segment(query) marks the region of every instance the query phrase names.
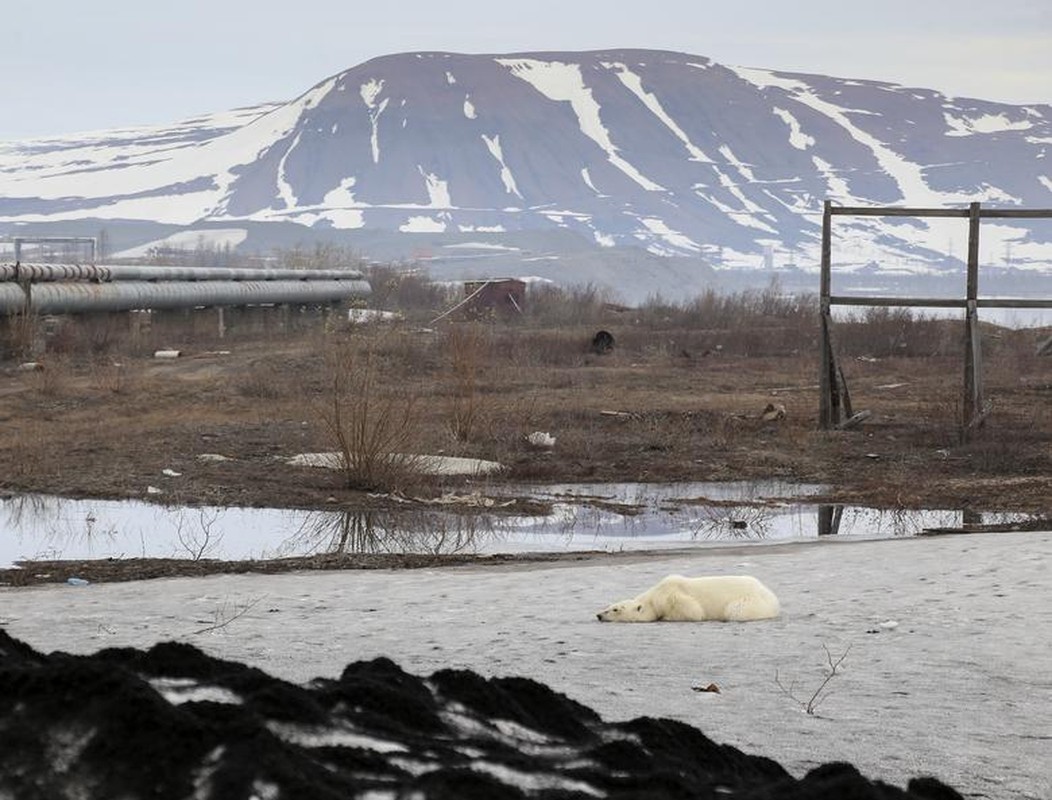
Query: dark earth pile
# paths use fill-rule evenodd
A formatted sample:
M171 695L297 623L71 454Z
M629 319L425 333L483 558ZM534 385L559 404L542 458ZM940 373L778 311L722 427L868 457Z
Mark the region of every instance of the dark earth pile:
M521 678L487 679L469 671L443 670L423 679L406 673L387 658L349 664L338 679L317 679L304 686L285 682L243 664L215 659L186 644L161 643L148 650L110 649L88 656L39 653L0 630L0 796L31 800L47 798L214 798L218 800L297 798L443 798L499 800L506 798L918 798L960 800L959 793L933 779L912 780L906 791L864 778L850 764L828 763L797 781L775 762L715 743L690 726L670 720L643 718L616 724L603 722L596 713L539 683Z

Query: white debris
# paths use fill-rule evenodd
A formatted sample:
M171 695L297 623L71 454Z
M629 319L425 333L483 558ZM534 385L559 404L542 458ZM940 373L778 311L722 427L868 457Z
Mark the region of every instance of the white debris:
M196 456L198 461L214 463L231 461L234 460L221 454L213 453L204 453Z
M546 432L536 431L526 436L526 443L535 449L550 449L554 447L556 438Z
M152 495L158 495L163 494L163 490L157 487L150 485L148 485L146 489L147 494Z
M483 475L495 473L505 469L504 465L497 462L479 459L434 455L414 455L392 454L391 459L400 459L416 472L428 475ZM342 454L335 452L299 454L287 459L286 463L291 466L302 466L335 469L343 469Z
M163 349L155 351L155 352L153 357L157 359L173 359L181 357L181 350Z
M348 310L347 314L347 318L350 323L357 324L363 324L377 322L390 322L402 319L402 315L396 312L386 311L374 309L360 308L353 308Z
M181 473L169 468L162 469L162 474L168 477L178 477L182 475Z

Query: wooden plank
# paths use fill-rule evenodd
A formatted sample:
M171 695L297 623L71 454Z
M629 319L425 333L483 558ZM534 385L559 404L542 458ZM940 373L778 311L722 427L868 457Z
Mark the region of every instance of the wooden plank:
M980 213L981 218L1014 218L1029 219L1052 218L1052 209L983 209Z
M852 207L840 206L832 208L831 213L838 216L877 216L900 217L906 216L913 217L952 217L965 218L969 216L969 209L928 208L902 207Z
M849 430L855 428L864 421L872 417L873 412L869 410L863 410L850 416L836 425L837 430Z
M826 199L823 208L822 237L820 271L820 319L819 412L819 429L827 430L833 425L833 398L834 386L833 359L830 330L831 320L829 305L829 298L831 282L831 226L832 202Z
M1052 299L1016 298L991 298L987 299L979 298L977 302L978 307L985 308L1052 308Z
M979 202L972 202L969 208L969 227L967 261L966 267L967 273L966 300L975 301L978 294L979 235L980 221L980 206Z
M832 369L832 358L829 326L830 322L830 315L826 312L821 314L820 331L820 364L819 387L819 429L826 430L831 429L833 422L833 416L832 383L831 379Z
M940 308L967 308L967 300L948 298L858 296L852 295L831 295L828 299L831 306L921 307ZM977 306L981 308L1012 308L1031 309L1052 308L1052 299L1022 298L976 298Z
M917 217L945 217L966 218L970 217L970 209L927 208L917 207L859 207L837 206L832 208L831 213L836 216L857 216L870 217L877 216L900 217L906 216ZM983 209L980 213L980 218L1002 218L1033 219L1052 218L1052 209Z
M966 308L966 301L961 299L945 298L929 298L890 297L837 295L828 297L829 305L858 306L903 307Z
M832 203L827 200L824 204L822 231L820 286L820 297L823 301L829 297L831 290L831 218L833 210ZM828 310L823 307L822 312Z

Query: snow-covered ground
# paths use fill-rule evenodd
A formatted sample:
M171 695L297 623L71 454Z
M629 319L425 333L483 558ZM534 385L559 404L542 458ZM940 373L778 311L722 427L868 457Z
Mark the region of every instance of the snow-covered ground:
M524 675L540 680L615 721L645 715L679 718L716 740L774 758L798 775L822 761L850 760L866 775L903 786L912 775L933 774L968 796L1018 800L1052 797L1052 761L1048 758L1052 701L1052 581L1052 532L959 535L841 543L828 541L602 557L576 561L401 571L368 571L222 576L74 587L63 585L0 589L0 626L37 649L86 653L113 646L145 647L163 640L188 641L217 657L242 661L290 681L337 675L348 662L385 655L417 675L448 667L470 668L488 676ZM609 602L634 594L671 572L693 575L751 573L775 590L783 604L781 619L752 623L600 624L594 613ZM810 716L777 683L806 701L826 677L827 655L844 661ZM718 694L693 691L712 683L721 688Z

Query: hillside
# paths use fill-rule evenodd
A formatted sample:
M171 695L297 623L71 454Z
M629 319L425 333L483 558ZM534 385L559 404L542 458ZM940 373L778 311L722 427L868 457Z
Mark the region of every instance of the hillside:
M124 129L0 144L0 233L93 231L106 227L116 251L135 255L171 235L249 250L330 239L356 247L368 258L414 260L431 265L437 277L504 273L611 283L630 290L698 289L726 270L790 274L816 265L821 203L826 199L853 205L959 206L975 200L998 207L1052 207L1052 173L1045 158L1052 142L1052 105L1014 106L887 83L725 66L699 56L659 51L622 51L480 55L410 53L377 58L325 79L294 100L197 118L164 128ZM959 270L967 230L959 221L869 220L838 224L838 264L874 275L930 275ZM1027 273L1052 269L1052 224L984 226L982 257L987 264ZM604 273L603 261L617 250L616 268Z

